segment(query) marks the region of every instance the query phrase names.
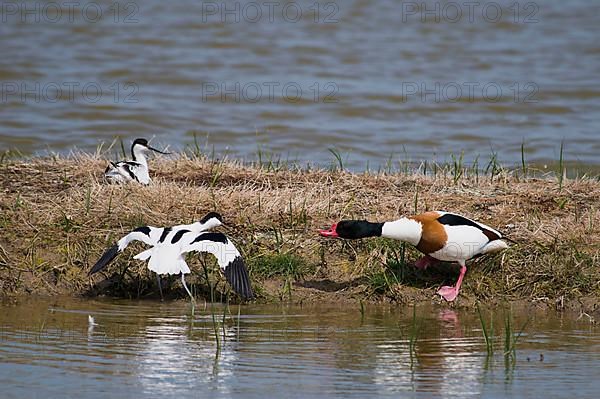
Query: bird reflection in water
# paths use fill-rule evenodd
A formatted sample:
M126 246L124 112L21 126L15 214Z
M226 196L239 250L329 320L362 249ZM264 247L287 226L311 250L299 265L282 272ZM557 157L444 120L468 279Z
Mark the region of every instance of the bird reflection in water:
M410 387L410 391L434 394L441 397L475 395L481 393L480 375L481 371L481 357L477 354L479 342L473 338L465 338L461 326L459 313L451 309L441 309L430 318L417 320L421 325L420 329L438 329L437 339L433 333L421 334L431 338L417 338L415 344L415 354L411 368L411 358L406 340L385 343L379 345L374 380L383 392L405 391ZM425 314L417 310L417 319L419 313Z
M203 316L207 320L195 321L186 324L184 319L162 319L149 320L154 324L146 327L140 339L144 348L139 354L139 365L137 373L141 385L145 392L154 394L165 394L169 396L176 396L177 392L183 393L188 392L195 387L204 386L208 390L228 394L230 384L226 383L233 375L238 355L235 350L236 342L236 327L222 326L218 329L221 337L226 343L218 349L214 339L214 329L209 320L210 316Z

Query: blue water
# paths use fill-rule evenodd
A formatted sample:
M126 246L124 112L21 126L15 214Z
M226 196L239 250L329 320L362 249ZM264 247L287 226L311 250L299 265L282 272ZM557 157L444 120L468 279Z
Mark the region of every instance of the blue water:
M154 138L155 142L181 150L193 146L194 134L204 150L254 161L258 151L279 153L284 160L330 164L334 158L328 148L339 149L348 167L361 169L383 165L391 155L393 161L447 160L464 151L466 161L487 160L494 151L503 164L521 163L521 146L524 142L527 161L541 163L558 160L562 140L567 161L598 165L600 108L600 3L581 0L532 2L481 2L471 8L460 2L407 2L358 0L339 2L316 2L311 0L265 6L260 2L215 2L179 1L174 4L155 0L140 2L85 1L73 9L59 2L9 2L2 5L0 75L0 148L17 149L25 153L69 152L75 148L91 151L119 136L128 144L135 137Z
M234 396L249 398L280 397L351 398L384 397L443 398L453 397L520 398L595 398L600 387L597 377L597 365L600 360L600 335L596 324L572 314L561 314L546 310L513 309L514 335L518 335L514 359L504 357L504 312L498 308L494 319L495 353L487 356L477 312L419 306L413 327L412 306L367 306L362 318L357 305L326 305L316 306L262 305L232 306L222 325L223 306L217 305L218 334L221 348L217 350L210 308L198 307L192 318L189 303L183 301L159 303L151 301L97 301L60 299L30 299L0 306L0 380L3 398L126 398L133 397L226 398ZM410 349L411 330L417 332L412 357ZM93 315L98 326L88 327L88 315Z

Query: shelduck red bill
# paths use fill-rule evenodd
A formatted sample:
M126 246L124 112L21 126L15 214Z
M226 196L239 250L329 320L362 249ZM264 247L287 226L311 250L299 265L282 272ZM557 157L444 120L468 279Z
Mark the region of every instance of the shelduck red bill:
M337 223L336 223L332 225L330 229L326 230L319 230L319 234L322 236L327 237L339 237L337 231L336 232L337 227Z

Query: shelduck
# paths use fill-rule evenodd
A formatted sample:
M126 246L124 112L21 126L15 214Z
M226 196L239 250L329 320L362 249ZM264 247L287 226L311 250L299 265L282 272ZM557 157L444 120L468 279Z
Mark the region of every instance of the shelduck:
M458 262L461 267L459 276L455 286L443 286L436 292L448 301L453 301L457 296L466 271L466 261L480 255L496 252L508 248L502 233L488 226L457 214L440 211L432 211L409 217L404 217L394 221L379 223L373 223L363 220L344 220L332 225L331 229L319 231L322 236L352 239L380 236L404 241L413 245L426 256L416 262L415 266L421 269L425 269L430 265L441 261Z
M150 147L147 140L143 138L137 138L132 144L131 149L132 161L128 161L110 162L104 173L105 179L110 183L114 183L137 182L146 185L151 182L146 155L147 151L153 151L162 154L168 155L169 153Z
M223 233L207 231L223 224L221 215L215 212L211 212L195 223L170 227L159 227L145 226L137 228L123 237L114 245L109 248L89 271L90 275L98 272L103 269L109 264L133 241L140 241L150 246L150 248L136 255L134 259L148 261L148 268L157 274L158 283L162 298L162 290L160 286L160 275L166 274L170 275L181 274L181 281L186 291L193 301L194 299L185 281L185 275L191 272L184 258L186 253L195 251L210 253L215 256L223 274L235 292L245 299L253 298L253 294L247 269L244 261L240 253L231 241Z

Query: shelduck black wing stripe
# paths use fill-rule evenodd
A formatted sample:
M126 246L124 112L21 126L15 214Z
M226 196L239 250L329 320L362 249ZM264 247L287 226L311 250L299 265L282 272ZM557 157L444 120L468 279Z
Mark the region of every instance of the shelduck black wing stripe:
M208 241L217 242L225 244L227 244L228 240L226 236L222 233L214 232L210 232L206 233L203 233L199 235L194 239L190 245L201 241Z
M171 240L171 244L173 244L177 243L181 239L183 235L190 232L190 230L186 230L184 229L176 232L176 233Z
M485 228L471 220L456 214L447 213L437 219L438 222L444 225L453 226L465 226L463 225L474 227L480 230L487 236L490 241L497 240L503 237L495 232Z
M164 242L164 241L169 233L170 233L172 229L171 227L168 227L164 228L162 233L160 237L158 242L160 243Z
M118 254L118 245L115 244L107 250L91 269L88 274L91 275L101 270L107 266Z
M227 280L235 292L245 299L251 299L254 295L250 284L250 280L246 266L241 256L237 256L233 261L226 266L223 272Z

